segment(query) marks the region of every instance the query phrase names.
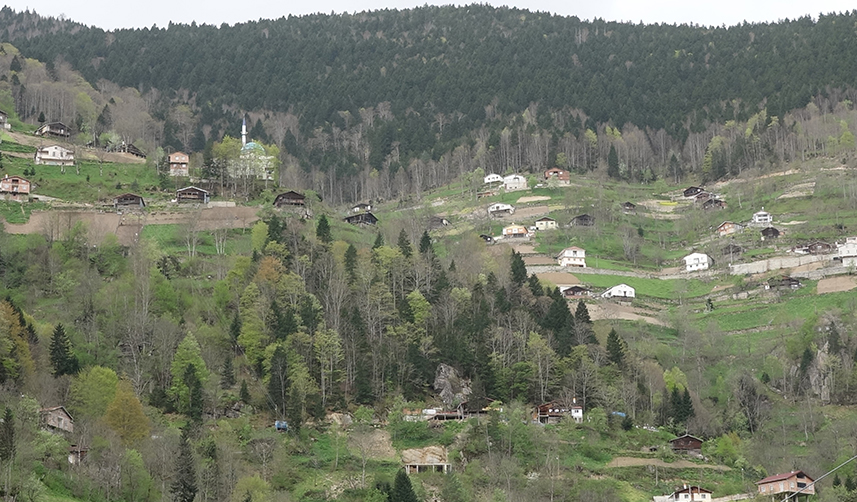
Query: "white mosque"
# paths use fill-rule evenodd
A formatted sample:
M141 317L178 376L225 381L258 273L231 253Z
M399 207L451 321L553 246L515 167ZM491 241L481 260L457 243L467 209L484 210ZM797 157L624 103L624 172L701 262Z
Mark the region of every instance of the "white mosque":
M257 179L269 181L273 180L275 165L273 156L268 156L263 146L253 141L247 141L247 129L245 116L242 125L242 147L238 161L229 166L229 173L231 177L254 177Z

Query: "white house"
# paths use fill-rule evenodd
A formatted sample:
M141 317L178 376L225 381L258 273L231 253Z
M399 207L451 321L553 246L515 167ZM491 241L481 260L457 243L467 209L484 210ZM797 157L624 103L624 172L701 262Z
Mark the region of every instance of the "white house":
M517 174L513 174L503 178L504 190L508 192L520 190L524 190L528 188L527 180L524 176Z
M489 174L484 177L484 184L488 184L501 183L504 181L503 177L497 174L493 173Z
M769 226L773 221L772 215L764 210L764 206L762 210L753 214L751 222L755 225L762 225Z
M635 298L635 289L623 283L609 288L608 290L601 294L601 297L606 299L613 298Z
M541 230L556 229L557 227L557 223L555 219L548 217L544 217L535 221L535 226L537 230Z
M73 166L74 164L74 153L72 150L56 145L52 145L50 146L38 148L34 155L34 160L35 164L40 165Z
M684 257L686 269L689 272L693 271L706 270L713 264L713 260L706 254L702 253L693 253Z
M562 250L557 257L559 265L565 267L579 267L586 268L585 257L585 249L573 246Z
M842 262L842 266L857 266L857 237L847 237L845 243L837 245L837 256Z
M525 238L529 235L526 227L521 225L513 225L515 224L502 228L502 235L506 238Z
M510 214L514 214L515 209L512 205L500 202L492 204L488 207L488 214L493 216L496 215L500 215L503 213Z
M664 496L653 496L653 502L676 502L680 501L697 502L701 501L708 502L712 501L712 491L698 486L692 486L684 485L684 486L675 490L672 494Z

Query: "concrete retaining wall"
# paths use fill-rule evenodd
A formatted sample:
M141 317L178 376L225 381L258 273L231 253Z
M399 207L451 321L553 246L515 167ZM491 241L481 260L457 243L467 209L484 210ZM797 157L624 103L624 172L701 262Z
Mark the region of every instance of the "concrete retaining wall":
M801 256L772 258L764 260L748 263L730 265L730 273L733 275L739 275L756 274L783 269L796 267L813 263L821 262L832 259L830 255L799 255Z

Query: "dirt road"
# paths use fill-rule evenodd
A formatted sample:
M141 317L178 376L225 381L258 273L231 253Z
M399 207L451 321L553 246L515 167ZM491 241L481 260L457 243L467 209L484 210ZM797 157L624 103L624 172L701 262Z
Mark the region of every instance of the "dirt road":
M659 459L628 457L616 457L605 466L609 468L621 467L654 466L681 469L687 468L708 469L723 471L727 471L732 470L726 466L694 463L687 460L682 459L669 463Z

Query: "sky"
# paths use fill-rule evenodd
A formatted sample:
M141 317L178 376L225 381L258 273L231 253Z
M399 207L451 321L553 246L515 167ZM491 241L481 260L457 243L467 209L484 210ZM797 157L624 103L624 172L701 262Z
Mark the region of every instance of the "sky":
M150 27L154 25L164 27L171 21L177 23L233 24L262 18L274 19L291 14L302 15L320 12L329 13L355 12L388 8L405 9L427 4L443 5L451 2L434 0L317 0L313 2L262 0L227 1L223 0L151 0L122 2L99 0L7 0L6 5L17 11L34 10L42 15L57 17L62 15L71 20L106 29ZM509 2L487 1L493 5L506 5L588 19L597 17L607 20L653 23L691 23L708 26L735 25L744 21L755 22L776 21L787 18L793 19L807 15L817 18L819 13L842 12L854 9L857 5L853 0L735 0L705 1L683 0L516 0Z

